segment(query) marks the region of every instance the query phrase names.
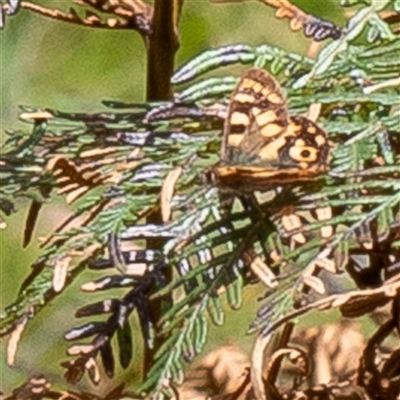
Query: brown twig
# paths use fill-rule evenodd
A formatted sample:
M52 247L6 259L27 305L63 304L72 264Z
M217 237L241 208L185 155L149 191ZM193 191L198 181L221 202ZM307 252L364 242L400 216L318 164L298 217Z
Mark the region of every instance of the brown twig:
M365 387L366 391L375 398L375 395L379 396L382 389L382 379L387 377L382 376L378 367L376 364L376 350L382 343L392 332L396 325L394 319L390 319L384 324L379 327L379 328L369 340L361 358L357 378L357 384Z
M151 101L172 100L172 89L170 81L174 70L174 65L175 55L179 47L178 34L178 26L176 25L179 21L183 0L157 0L154 5L153 29L149 37L148 57L147 78L147 101Z
M384 301L388 301L399 295L400 289L400 274L397 274L380 287L376 289L357 290L341 294L336 294L320 300L310 303L303 307L296 309L282 317L270 325L267 330L261 332L254 345L252 356L252 370L251 374L253 389L255 393L255 397L261 399L265 398L265 389L263 383L262 374L264 362L264 353L273 336L274 332L285 323L290 321L313 310L317 310L322 311L331 309L340 308L342 312L344 308L347 313L353 316L359 316L371 311L378 306L382 305Z
M369 340L367 345L363 353L360 364L358 376L358 384L363 384L363 380L367 372L370 374L369 379L371 379L371 375L376 379L379 375L379 371L374 361L376 356L375 350L392 332L395 327L395 323L392 318L382 325L378 329Z
M285 348L287 348L290 340L290 338L294 328L294 323L290 322L289 323L285 325L284 329L279 339L279 344L278 342L277 350ZM275 361L272 365L271 363L271 368L269 369L268 378L267 380L272 384L274 384L278 376L279 370L281 365L281 361L282 359Z
M380 15L380 16L386 23L391 24L396 24L400 23L400 12L392 11L383 11Z
M145 3L140 0L134 0L126 1L118 0L111 3L97 0L78 0L74 3L81 5L87 5L100 12L115 14L114 16L103 19L94 13L87 10L85 17L79 16L77 12L71 8L69 13L56 9L51 9L31 2L23 1L20 4L21 9L29 10L42 16L53 19L70 23L94 28L113 29L130 29L138 31L145 39L150 34L152 26L152 6ZM2 8L7 11L9 5L5 4Z
M302 350L297 348L289 347L283 347L274 351L269 357L268 363L266 367L266 392L268 393L267 398L272 398L281 397L280 392L276 385L275 381L277 377L271 377L270 374L274 375L274 370L279 371L281 365L284 358L287 357L293 362L297 362L302 359L303 366L302 371L304 375L307 373L309 366L308 358L306 353Z
M123 27L127 24L125 21L125 24L120 21L114 20L115 24L108 20L106 22L102 21L99 17L93 14L88 15L84 18L82 18L71 8L70 13L66 13L57 9L50 9L33 3L27 2L21 2L21 8L31 11L45 17L79 25L86 26L101 28L114 28L117 24L119 28ZM4 6L6 9L7 5Z
M100 12L111 13L127 20L129 27L127 28L136 30L145 38L150 34L152 29L153 7L141 0L111 0L107 1L101 0L75 0L75 3L92 7L94 9Z

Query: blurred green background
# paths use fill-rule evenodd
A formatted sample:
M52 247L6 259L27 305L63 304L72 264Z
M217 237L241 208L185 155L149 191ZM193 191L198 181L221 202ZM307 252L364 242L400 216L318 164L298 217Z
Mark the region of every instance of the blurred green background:
M143 41L136 32L92 29L50 20L27 11L21 11L18 15L7 19L5 29L0 33L1 65L1 142L5 140L4 129L27 128L18 118L18 104L82 112L105 110L100 100L143 101L145 94L145 79L146 61ZM244 43L255 45L265 43L278 46L290 51L306 54L311 42L299 32L291 33L287 20L277 20L272 9L256 1L249 1L242 4L214 4L206 0L185 0L180 27L181 46L176 58L176 68L204 50L234 43ZM77 283L63 292L39 317L29 324L19 348L16 365L10 369L5 362L5 347L8 339L1 342L0 367L0 389L7 393L33 373L44 372L54 382L62 384L60 361L67 359L65 352L67 345L61 337L67 329L84 323L72 317L74 310L81 305L103 297L98 295L82 296ZM66 211L61 203L50 204L42 211L33 242L26 250L21 248L23 224L27 209L27 203L20 202L19 213L7 219L8 229L0 231L1 275L0 282L2 309L14 299L20 284L38 253L37 238L48 234ZM231 340L238 341L243 336L256 308L257 288L250 288L244 298L246 311L229 313L227 324L221 329L212 329L207 350ZM293 2L309 12L342 25L344 21L343 12L335 0L298 0ZM124 373L133 382L139 377L140 369L141 342L138 336L135 344L136 354L135 362ZM85 379L76 388L104 394L110 384L107 380L97 388L92 387ZM67 11L74 3L64 0L53 1L49 0L39 3L50 8L57 8ZM247 336L241 344L249 350L253 338ZM96 273L88 273L80 279L80 283L96 277Z

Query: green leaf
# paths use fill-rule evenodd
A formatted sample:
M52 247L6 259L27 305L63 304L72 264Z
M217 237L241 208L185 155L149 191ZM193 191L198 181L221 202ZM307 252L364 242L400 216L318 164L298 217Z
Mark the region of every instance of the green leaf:
M255 59L255 57L250 46L244 45L235 45L233 46L228 46L213 50L206 51L193 59L176 72L171 79L172 84L178 84L183 83L198 77L198 76L223 65L227 65L239 62L249 64Z
M388 133L384 128L377 133L376 138L379 145L381 149L381 152L386 163L389 164L394 164L395 160L394 159L394 153L389 138Z
M390 233L390 226L394 219L393 211L391 207L387 207L378 214L377 219L377 236L379 241L383 241L387 239Z
M124 370L128 367L132 359L133 355L133 344L132 333L130 325L128 320L125 320L122 325L118 328L117 333L118 344L119 350L119 358L121 366Z
M316 61L312 69L308 74L304 75L295 82L293 86L294 89L299 89L307 85L310 80L317 76L321 75L330 67L337 56L347 50L350 42L357 38L362 32L372 16L375 15L375 12L385 7L389 0L380 0L378 1L373 1L370 7L366 7L359 10L348 22L345 33L340 39L329 44L320 52Z
M228 304L232 309L237 310L241 307L242 303L243 278L242 278L240 274L237 274L236 278L227 288L226 287Z
M197 318L194 325L194 339L195 349L197 354L201 352L205 344L207 339L208 329L208 325L206 319L202 316L198 318Z
M177 98L178 101L187 102L193 102L204 99L212 97L220 97L232 92L234 88L238 81L238 79L234 77L224 77L222 78L212 78L202 81L191 86L180 93Z
M371 27L370 28L367 35L367 39L371 42L375 42L378 37L383 40L394 40L396 37L392 32L390 28L387 23L382 20L377 14L373 14L370 18L368 22ZM373 33L369 32L373 31Z
M343 271L346 267L348 263L349 255L349 245L348 241L344 240L340 241L336 249L334 254L336 267L338 271Z
M207 306L207 310L213 323L217 326L222 326L224 322L224 314L222 306L221 301L218 295L216 294L217 295L210 296Z

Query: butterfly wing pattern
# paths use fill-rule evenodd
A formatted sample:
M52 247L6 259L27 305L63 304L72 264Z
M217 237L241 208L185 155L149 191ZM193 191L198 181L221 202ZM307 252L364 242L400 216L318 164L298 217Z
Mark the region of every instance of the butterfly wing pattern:
M329 148L325 132L311 120L302 116L289 116L286 101L279 84L267 71L254 68L245 72L233 93L224 127L220 162L212 168L212 182L237 190L239 195L244 191L269 190L278 186L303 181L307 181L325 172ZM283 215L282 224L286 231L295 230L301 226L300 217L290 213ZM223 190L220 194L221 215L226 216L231 209L233 198ZM214 257L212 248L199 251L198 264L205 264L204 259L210 259ZM189 260L183 259L179 265L185 265L182 275L188 272L192 266ZM306 239L300 232L292 238L299 243L304 243ZM124 253L123 257L134 263L137 251L135 254ZM221 236L235 228L225 225L221 229ZM318 219L328 219L331 215L320 214ZM321 236L326 237L331 235L330 232ZM228 247L236 245L227 243Z
M324 130L307 118L302 116L289 116L286 102L278 82L266 71L254 68L245 72L236 88L233 92L224 129L221 151L221 161L214 167L214 177L217 183L224 186L240 188L246 190L266 190L280 184L309 180L325 172L326 163L329 152L329 147Z

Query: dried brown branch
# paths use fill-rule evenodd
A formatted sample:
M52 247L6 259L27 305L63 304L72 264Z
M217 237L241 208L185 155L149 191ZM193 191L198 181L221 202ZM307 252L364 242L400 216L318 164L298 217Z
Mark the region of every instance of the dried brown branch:
M253 389L257 398L265 398L265 391L262 374L264 367L264 353L272 338L277 329L287 322L292 320L313 310L322 311L332 309L339 308L344 316L358 317L372 311L376 308L383 305L399 296L400 290L400 274L399 273L377 289L357 290L341 294L336 294L308 304L285 315L270 325L266 331L261 332L254 345L252 357L252 370L251 374Z
M396 316L397 306L392 309L393 317L380 326L379 328L369 340L361 358L358 373L358 384L364 387L369 395L373 398L397 399L400 388L399 377L399 370L400 350L385 349L383 342L391 336L397 332L396 325L397 314Z
M395 324L393 320L390 320L380 326L373 336L369 339L368 344L364 350L360 365L359 372L359 383L363 383L362 381L368 374L368 378L369 382L372 378L376 379L379 374L377 366L375 362L376 354L375 350L392 332L395 327Z
M126 28L127 22L114 19L107 19L106 21L102 21L99 17L94 14L87 14L87 16L83 18L78 15L75 10L71 9L69 14L62 11L55 9L50 9L33 3L27 2L21 2L21 8L34 12L45 17L79 25L100 28Z
M349 381L345 381L338 383L334 382L334 383L323 385L319 385L305 390L297 391L292 391L290 399L315 400L327 400L325 399L334 400L371 400L366 394L364 389L356 385Z
M38 400L47 396L49 393L51 385L41 374L37 376L32 378L19 387L14 389L12 395L6 398L5 400L23 400L27 399Z
M268 6L270 6L276 9L276 13L275 14L277 18L286 18L290 20L290 28L295 31L303 29L305 36L310 37L317 41L321 41L329 38L338 39L341 34L341 30L335 25L332 22L320 19L310 14L308 14L287 0L257 0ZM247 1L249 0L210 0L211 2L218 3L224 3L233 2L238 3Z
M110 0L106 1L102 0L75 0L75 4L79 4L89 6L98 11L108 13L114 14L119 17L126 20L128 23L128 28L136 30L144 36L142 37L146 37L151 33L152 27L153 11L153 7L141 0Z
M274 385L278 375L281 365L281 361L284 355L280 357L275 357L275 360L273 355L271 358L270 364L267 368L266 381L273 385ZM280 350L287 350L290 339L294 328L294 324L290 322L290 323L286 324L283 331L281 336L280 336L278 345L276 350L274 354L277 354L278 354Z
M89 6L99 12L113 14L113 16L103 18L92 12L86 9L84 17L81 17L72 7L68 13L57 9L48 8L37 4L25 1L19 3L22 9L28 10L48 18L88 27L110 29L130 29L138 31L145 39L150 34L152 27L152 19L153 9L151 5L147 4L140 0L116 0L112 1L90 0L78 0L74 3L85 6ZM9 6L6 4L2 6L6 12Z
M266 371L265 373L268 390L273 392L266 398L280 396L279 391L274 382L276 377L271 377L271 375L274 375L274 370L279 370L282 362L286 356L293 364L297 364L298 368L304 377L309 371L310 365L309 358L306 353L302 350L298 348L288 347L285 348L280 348L273 352L273 353L269 358L268 362L266 366Z
M376 308L382 306L399 295L400 289L400 275L399 273L380 287L375 289L357 290L341 294L336 294L320 300L313 302L286 315L272 325L268 331L274 331L285 322L304 314L312 310L316 310L323 311L323 310L339 308L343 315L347 317L358 317L373 311Z
M380 15L383 20L389 24L399 24L400 22L400 12L392 11L385 11L380 14Z

